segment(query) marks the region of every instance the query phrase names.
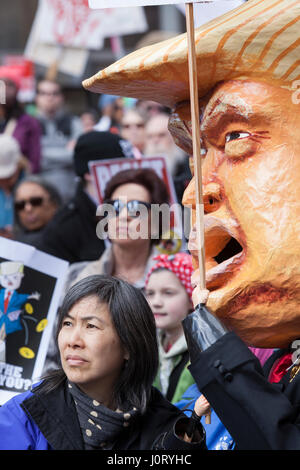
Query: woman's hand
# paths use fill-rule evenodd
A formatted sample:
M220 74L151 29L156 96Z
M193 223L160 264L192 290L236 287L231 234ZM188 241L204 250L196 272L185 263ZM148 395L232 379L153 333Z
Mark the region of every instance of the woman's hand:
M201 395L196 401L195 403L194 410L197 415L198 416L200 417L209 413L210 409L210 405L206 398L205 399L204 395Z

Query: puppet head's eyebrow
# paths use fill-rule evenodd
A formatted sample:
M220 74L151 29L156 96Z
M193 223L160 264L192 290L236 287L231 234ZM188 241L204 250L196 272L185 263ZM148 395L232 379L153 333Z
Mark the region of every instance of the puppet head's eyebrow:
M213 124L215 125L218 120L227 114L232 116L233 114L242 119L247 120L253 115L253 110L251 105L245 101L242 97L237 94L232 94L228 93L228 94L210 101L207 106L204 113L203 120L201 126L201 130L204 131L208 128Z

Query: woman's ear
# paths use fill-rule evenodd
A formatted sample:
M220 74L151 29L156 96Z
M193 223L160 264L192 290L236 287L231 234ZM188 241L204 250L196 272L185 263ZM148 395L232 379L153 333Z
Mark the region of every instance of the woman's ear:
M126 349L124 352L124 360L127 361L128 361L130 356L129 357L129 353Z

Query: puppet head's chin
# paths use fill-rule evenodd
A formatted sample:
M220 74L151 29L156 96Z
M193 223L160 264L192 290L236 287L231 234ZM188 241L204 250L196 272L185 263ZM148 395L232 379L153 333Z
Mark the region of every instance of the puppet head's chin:
M247 345L262 348L281 348L286 347L294 340L300 337L300 325L299 321L300 313L300 292L298 292L299 298L291 296L288 289L275 286L269 283L261 283L254 286L248 285L245 289L237 288L231 291L227 286L222 289L216 289L210 293L207 305L215 315L222 321L229 331L234 331Z

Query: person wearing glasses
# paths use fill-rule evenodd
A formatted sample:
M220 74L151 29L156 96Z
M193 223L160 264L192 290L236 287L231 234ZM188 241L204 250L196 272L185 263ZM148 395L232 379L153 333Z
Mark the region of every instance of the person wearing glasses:
M61 196L55 187L37 175L29 176L21 181L16 187L14 199L14 238L19 241L35 246L40 241L43 231L49 222L50 222L61 205Z
M151 205L168 205L169 201L168 191L165 184L157 175L153 169L138 169L124 170L116 174L110 181L105 188L103 209L107 209L107 216L102 218L97 227L98 236L106 236L110 243L100 258L94 262L79 265L80 270L73 264L73 276L77 270L77 276L72 278L77 281L92 274L103 274L112 275L125 280L140 289L144 289L146 276L153 263L153 257L158 254L155 246L161 241L162 229L161 214L157 221L156 227L151 218Z

